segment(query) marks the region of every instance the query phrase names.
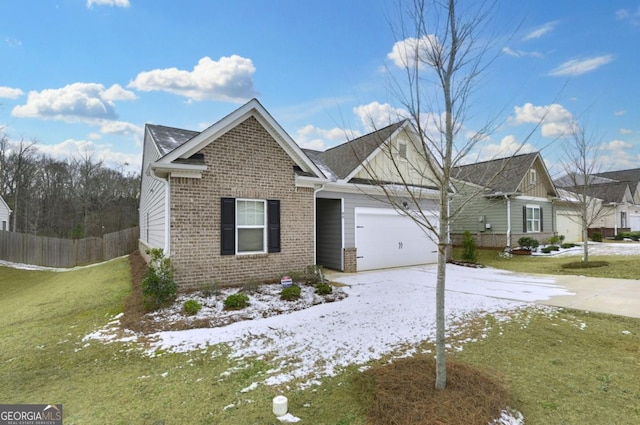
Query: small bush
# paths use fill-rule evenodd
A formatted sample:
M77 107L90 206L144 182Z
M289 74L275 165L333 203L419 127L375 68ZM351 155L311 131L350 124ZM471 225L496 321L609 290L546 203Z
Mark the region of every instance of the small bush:
M306 270L304 282L308 285L315 285L319 283L324 283L324 278L322 266L316 265L309 265Z
M202 304L195 300L191 299L184 302L183 307L185 314L190 315L190 316L195 315L201 310L202 306Z
M603 240L603 236L601 233L597 232L596 232L594 234L593 232L591 239L595 242L602 242Z
M218 281L214 281L214 282L206 284L203 286L201 291L203 296L207 298L215 296L220 295L220 284Z
M548 244L551 245L558 245L560 242L560 236L554 235L548 239Z
M301 293L301 289L298 285L293 285L282 289L280 296L282 300L290 301L294 301L300 298Z
M243 292L248 293L253 293L257 291L260 285L256 280L253 279L243 284Z
M619 241L620 241L624 240L624 236L622 234L618 234L614 236L614 240Z
M566 249L572 248L578 245L574 244L575 243L563 243L561 246L561 248Z
M327 295L332 293L332 286L326 283L319 283L315 285L315 293L319 295Z
M519 247L531 251L535 250L539 245L539 242L535 239L531 237L523 236L525 237L521 237L518 241Z
M544 253L548 254L554 251L559 251L560 248L558 246L552 245L550 246L548 246L541 249L542 253Z
M472 263L476 263L478 256L476 243L470 231L466 230L463 234L462 239L462 246L463 250L462 255L462 260L466 262Z
M235 294L229 295L223 302L225 309L230 310L237 310L245 308L249 305L249 297L244 293L240 292Z
M147 252L151 257L147 270L141 282L144 308L148 311L152 311L170 304L177 295L177 285L174 280L174 270L170 259L165 257L162 249L154 248Z

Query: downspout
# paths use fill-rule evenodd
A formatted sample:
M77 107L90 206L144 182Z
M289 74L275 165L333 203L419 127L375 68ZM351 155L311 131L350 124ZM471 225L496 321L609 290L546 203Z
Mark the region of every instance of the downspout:
M618 229L617 223L618 215L617 216L618 211L617 209L618 203L613 203L614 207L614 235L615 237L618 233L617 229Z
M165 230L164 232L165 236L164 247L163 252L165 256L170 257L170 183L168 179L162 178L156 175L154 169L150 165L149 171L149 175L156 180L161 182L164 186L165 190L165 200L164 204L165 210Z
M506 234L507 244L507 248L511 248L511 206L510 197L506 194L505 197L507 204L507 230Z
M317 265L317 196L316 198L318 192L324 189L325 184L315 185L313 196L313 215L314 219L313 228L313 257L314 265Z

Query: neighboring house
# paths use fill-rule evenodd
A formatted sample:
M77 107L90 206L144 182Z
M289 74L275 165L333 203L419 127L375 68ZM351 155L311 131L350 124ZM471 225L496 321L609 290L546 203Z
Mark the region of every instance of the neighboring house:
M618 234L619 232L632 230L630 217L635 217L638 213L638 208L634 203L634 199L628 182L624 181L603 180L602 178L598 178L596 183L590 183L584 190L585 195L596 200L594 208L598 213L598 218L589 228L589 235L595 232L599 232L606 237L612 237ZM567 178L565 177L556 182L558 186L568 193L563 197L566 199L573 197L577 198L583 191L582 187L560 186L567 184ZM571 207L567 205L567 215L571 214ZM577 213L577 207L572 210Z
M10 228L10 215L12 211L6 203L2 197L0 197L0 230L4 231L8 231Z
M517 246L518 239L523 236L529 236L543 242L555 234L553 207L553 201L558 195L541 155L537 152L456 167L452 173L458 195L453 198L452 208L461 210L451 225L452 242L459 245L461 233L468 230L474 234L478 246L502 248Z
M624 170L614 171L599 173L596 175L598 176L621 182L628 182L633 200L633 205L628 207L627 225L631 231L640 231L640 168Z
M348 272L364 269L395 266L436 261L431 253L436 247L427 237L417 238L417 228L411 219L400 215L386 203L379 188L368 181L364 166L387 169L380 146L400 143L405 145L413 130L408 123L398 123L325 152L303 151L255 98L202 132L197 132L156 125L145 125L140 210L140 237L141 253L150 248L161 248L171 259L176 271L176 280L181 289L197 288L207 284L238 285L251 281L273 278L288 272L301 271L313 263ZM400 227L392 232L379 231L391 225ZM436 198L438 192L432 189L430 193ZM424 207L433 207L428 201Z

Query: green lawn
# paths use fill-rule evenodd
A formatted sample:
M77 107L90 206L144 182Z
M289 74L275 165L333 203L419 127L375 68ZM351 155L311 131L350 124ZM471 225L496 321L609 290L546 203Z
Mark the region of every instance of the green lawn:
M113 315L121 311L130 289L128 260L120 259L102 265L63 273L17 270L0 267L0 381L0 403L60 403L64 404L64 424L278 424L271 412L271 399L284 390L289 398L290 411L306 424L365 425L371 387L354 366L336 377L324 379L321 386L304 390L260 386L251 392L241 392L273 366L267 359L240 361L230 359L226 347L211 347L186 354L168 354L148 357L140 344L85 342L81 338L105 325ZM455 338L487 336L465 346L455 357L497 376L508 384L515 408L524 412L527 424L640 424L640 320L568 311L548 315L535 309L520 315L510 322L500 323L489 317L480 322L470 323L468 332Z
M589 256L589 261L608 261L609 266L586 269L573 270L561 268L563 264L581 261L581 255L556 257L552 256L514 256L510 258L504 258L499 255L500 251L485 249L478 249L478 263L488 266L518 272L563 275L579 275L595 277L602 277L632 279L638 279L640 275L640 263L637 256ZM461 249L457 248L453 250L453 258L461 258Z

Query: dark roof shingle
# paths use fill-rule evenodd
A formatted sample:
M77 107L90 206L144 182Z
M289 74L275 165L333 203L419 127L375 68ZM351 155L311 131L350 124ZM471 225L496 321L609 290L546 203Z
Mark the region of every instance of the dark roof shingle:
M519 155L455 167L452 171L452 176L454 179L461 180L478 185L487 189L494 193L501 193L508 194L516 192L525 175L532 166L539 153L536 152Z

